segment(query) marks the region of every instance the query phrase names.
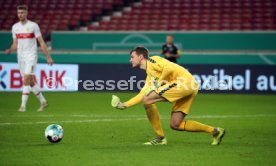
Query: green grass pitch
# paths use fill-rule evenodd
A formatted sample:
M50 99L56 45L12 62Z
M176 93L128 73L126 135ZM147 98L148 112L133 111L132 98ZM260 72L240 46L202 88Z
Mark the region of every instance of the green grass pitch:
M44 112L35 112L40 105L34 95L30 96L26 113L17 112L21 98L21 93L12 93L0 92L0 165L121 165L178 165L243 165L276 165L276 109L275 104L276 96L268 95L198 95L188 118L208 124L226 128L226 134L221 145L217 146L211 146L211 136L204 133L193 133L172 131L169 127L170 111L170 103L158 103L157 105L161 114L162 122L168 141L168 145L162 146L145 146L141 144L153 138L154 134L141 104L127 110L115 110L110 105L111 93L82 92L66 93L57 92L44 94L48 100L50 107ZM44 129L53 122L63 126L65 135L62 141L57 144L50 144L44 137ZM123 100L130 98L135 93L115 93Z

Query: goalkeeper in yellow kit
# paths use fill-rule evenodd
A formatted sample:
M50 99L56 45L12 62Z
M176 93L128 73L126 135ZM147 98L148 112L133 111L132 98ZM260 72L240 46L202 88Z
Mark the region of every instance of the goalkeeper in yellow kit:
M189 114L189 111L193 101L198 92L198 86L196 81L192 75L184 68L163 58L156 56L148 57L149 51L143 47L137 47L130 52L131 56L130 62L131 62L133 68L139 68L146 71L147 75L145 86L141 90L139 94L126 102L121 102L119 97L113 95L111 105L118 109L125 109L137 104L143 102L148 118L152 125L157 136L152 141L144 143L147 145L161 145L168 144L161 125L159 113L154 103L162 101L167 101L173 103L171 115L170 127L174 130L180 131L197 132L205 132L211 134L213 137L212 145L218 145L221 141L226 131L222 128L209 126L192 120L185 120L185 116Z

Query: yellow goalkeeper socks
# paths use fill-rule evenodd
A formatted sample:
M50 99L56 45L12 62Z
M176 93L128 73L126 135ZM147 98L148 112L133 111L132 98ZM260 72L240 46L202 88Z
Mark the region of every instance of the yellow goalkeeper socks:
M151 124L154 129L157 136L160 137L164 137L164 133L162 127L159 113L157 108L155 104L146 104L148 105L144 105L147 115L148 118Z
M180 130L191 132L206 132L212 134L214 133L214 129L216 128L200 123L196 121L190 120L185 120L180 124L179 129Z

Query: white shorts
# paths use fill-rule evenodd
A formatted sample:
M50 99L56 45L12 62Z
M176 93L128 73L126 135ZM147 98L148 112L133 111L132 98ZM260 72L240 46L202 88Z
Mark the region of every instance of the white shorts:
M35 75L36 68L37 62L37 56L36 56L29 58L23 58L18 56L18 61L20 72L23 78L24 75Z

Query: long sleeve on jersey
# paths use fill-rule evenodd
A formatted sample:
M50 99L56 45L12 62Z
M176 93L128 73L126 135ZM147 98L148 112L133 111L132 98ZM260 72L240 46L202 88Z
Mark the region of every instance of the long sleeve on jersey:
M130 107L131 107L142 102L142 99L144 95L144 93L140 92L140 93L126 102L124 103L127 108Z
M142 88L138 95L135 96L126 102L124 103L127 108L130 107L131 107L142 102L143 97L145 94L146 89L150 87L150 79L151 78L147 77L144 87Z

